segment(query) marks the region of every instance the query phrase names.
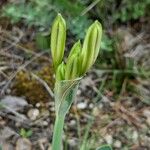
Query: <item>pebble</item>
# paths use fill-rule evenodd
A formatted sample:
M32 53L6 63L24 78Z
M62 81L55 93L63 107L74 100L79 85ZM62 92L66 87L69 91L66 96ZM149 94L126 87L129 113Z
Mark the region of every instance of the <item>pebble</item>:
M81 92L82 93L80 89L78 89L77 92L78 97L80 94L81 96Z
M32 148L32 144L31 143L28 139L24 138L19 138L16 143L16 150L31 150Z
M21 127L22 123L21 125L21 122L16 122L15 125L17 127Z
M92 114L95 116L98 116L99 115L99 111L98 107L94 107L93 110Z
M77 144L77 139L75 138L71 138L73 139L68 139L68 144L72 147L73 147L77 146L78 142Z
M149 126L150 126L150 116L149 119L148 117L146 121Z
M89 106L90 109L93 109L94 105L93 103L90 103Z
M55 111L55 107L52 107L51 106L50 111L54 112Z
M112 136L107 134L104 138L106 140L107 144L112 144L113 143L113 139Z
M87 103L83 102L81 102L77 104L77 108L80 109L85 109L87 107Z
M144 116L148 118L150 117L150 111L148 110L144 110L143 113Z
M43 121L43 126L48 126L48 122L47 121Z
M71 127L75 127L76 125L76 120L72 119L74 120L70 120L68 125Z
M4 108L4 111L9 112L19 111L24 109L24 107L28 106L28 104L26 100L20 97L12 96L6 96L1 100L1 104L5 106L3 107L2 111Z
M30 119L32 120L36 120L39 114L40 113L38 109L34 108L32 109L30 109L27 114Z
M4 126L6 123L6 121L2 119L1 115L0 118L0 126Z
M114 143L114 147L119 148L121 148L122 144L119 140L116 140Z
M2 143L2 149L5 150L14 150L14 148L12 144L8 143L4 143L3 145Z
M53 108L55 106L55 102L53 101L52 101L48 103L48 106L52 106Z
M137 131L133 131L132 138L135 142L137 141L138 137L138 132Z
M36 107L38 108L42 105L40 103L36 103Z
M98 105L99 109L102 109L103 108L103 104L101 103Z
M7 127L1 128L0 129L0 141L4 141L17 134L14 130L6 126Z

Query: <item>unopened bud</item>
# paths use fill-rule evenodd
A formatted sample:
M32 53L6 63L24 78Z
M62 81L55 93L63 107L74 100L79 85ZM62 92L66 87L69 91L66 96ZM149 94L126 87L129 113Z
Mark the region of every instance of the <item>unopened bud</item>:
M54 68L56 72L58 66L60 65L58 64L61 64L64 54L65 45L66 37L66 25L65 21L61 15L62 14L58 14L53 23L51 33L51 50L53 62Z
M73 54L69 59L67 62L66 66L65 79L68 80L74 79L78 78L79 74L78 67L79 69L79 59L78 54Z
M83 45L82 54L81 52L82 68L81 73L83 74L92 66L96 59L98 55L100 47L102 33L102 29L101 24L97 21L95 21L89 28L86 34L86 35Z
M76 42L71 49L70 54L69 52L68 60L73 54L77 54L81 52L81 44L80 40Z
M65 65L63 61L57 68L56 73L56 80L59 81L66 79L65 78Z

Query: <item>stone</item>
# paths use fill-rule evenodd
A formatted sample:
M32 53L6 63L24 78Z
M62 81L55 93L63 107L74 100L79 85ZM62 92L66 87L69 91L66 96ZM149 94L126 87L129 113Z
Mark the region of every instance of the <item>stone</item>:
M133 131L132 138L134 142L135 140L135 143L138 139L138 132L137 131Z
M70 147L76 147L78 143L76 138L71 138L73 139L68 139L68 143Z
M114 143L114 147L119 148L121 148L122 144L119 140L116 140Z
M14 130L8 127L3 127L5 128L0 129L0 141L4 141L8 139L12 136L17 134Z
M32 144L31 143L28 139L24 138L19 138L16 143L16 149L14 150L31 150L32 148Z
M94 107L92 113L94 116L98 116L100 112L98 107Z
M143 114L145 117L150 118L150 111L149 110L145 110L144 109Z
M77 104L77 108L79 109L83 109L87 108L87 103L85 102L81 102Z
M76 127L76 120L73 119L69 121L68 125L73 128L74 127Z
M106 140L107 144L111 144L110 145L113 143L113 139L111 135L107 134L104 138Z
M22 110L24 107L28 105L27 101L24 99L20 97L12 96L5 96L0 102L1 103L3 107L3 111L9 112Z
M29 110L27 114L27 116L30 118L28 119L35 120L36 120L40 113L38 109L34 108L33 108Z
M47 121L43 121L43 126L48 126L48 122Z
M14 148L12 144L8 143L4 143L3 145L2 143L2 149L5 150L14 150Z

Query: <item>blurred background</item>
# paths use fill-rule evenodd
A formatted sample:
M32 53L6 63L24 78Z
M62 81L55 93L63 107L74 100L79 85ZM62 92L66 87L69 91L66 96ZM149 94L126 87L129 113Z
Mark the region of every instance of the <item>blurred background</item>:
M54 84L54 75L51 58L50 49L50 33L52 23L58 12L62 14L67 23L67 39L65 56L67 57L69 51L73 44L80 38L82 43L87 29L94 20L98 20L102 23L103 29L103 34L100 53L94 66L81 81L76 100L66 118L66 123L64 129L64 150L77 150L83 147L87 150L94 150L99 146L103 144L110 144L114 150L150 150L150 58L150 0L0 0L0 149L7 150L28 150L33 149L46 150L51 144L54 120L55 117L53 92Z

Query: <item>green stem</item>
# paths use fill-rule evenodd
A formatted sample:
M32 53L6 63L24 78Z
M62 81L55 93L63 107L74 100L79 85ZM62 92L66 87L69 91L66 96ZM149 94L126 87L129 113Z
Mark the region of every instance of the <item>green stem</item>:
M62 150L62 137L64 122L64 118L66 117L59 115L57 115L56 118L54 128L54 130L52 142L52 150Z

